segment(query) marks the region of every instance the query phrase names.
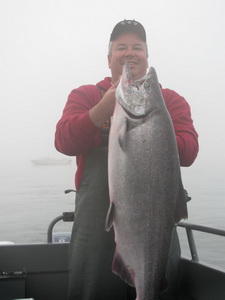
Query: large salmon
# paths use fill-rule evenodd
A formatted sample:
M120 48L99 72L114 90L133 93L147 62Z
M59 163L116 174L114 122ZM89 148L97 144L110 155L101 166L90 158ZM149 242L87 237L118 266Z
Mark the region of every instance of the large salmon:
M106 230L110 229L113 224L115 233L116 249L113 261L112 270L130 285L135 286L138 300L153 300L158 299L161 281L164 277L172 231L175 223L181 219L187 217L187 208L181 179L180 168L177 146L172 122L163 99L155 70L151 68L146 76L141 80L133 82L129 70L129 66L125 64L122 76L116 92L116 104L110 131L109 142L108 170L109 180L110 205L106 221Z

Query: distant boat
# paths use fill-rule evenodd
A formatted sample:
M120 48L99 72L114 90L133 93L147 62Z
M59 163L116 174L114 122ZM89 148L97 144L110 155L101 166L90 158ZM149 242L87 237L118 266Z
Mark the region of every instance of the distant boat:
M57 158L47 158L49 157L40 159L32 160L31 161L34 165L43 166L61 165L67 165L71 163L71 159L63 158L55 159Z

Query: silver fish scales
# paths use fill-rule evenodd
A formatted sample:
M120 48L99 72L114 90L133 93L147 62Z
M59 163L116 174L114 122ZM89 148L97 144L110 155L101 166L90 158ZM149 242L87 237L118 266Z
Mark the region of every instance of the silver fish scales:
M187 217L187 210L181 177L177 145L172 122L163 99L155 70L151 68L146 76L140 80L133 82L130 73L129 66L125 64L122 76L116 92L116 104L110 131L109 142L108 168L110 201L110 205L106 221L106 231L114 225L116 248L112 266L112 270L128 283L136 288L137 300L155 300L159 298L160 284L164 277L172 232L175 223L181 219Z

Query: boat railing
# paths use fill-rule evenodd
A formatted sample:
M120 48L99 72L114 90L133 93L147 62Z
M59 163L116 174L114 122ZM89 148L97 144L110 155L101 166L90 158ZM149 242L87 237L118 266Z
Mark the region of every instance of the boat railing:
M53 229L56 224L57 223L62 220L64 222L73 222L74 218L74 212L63 212L62 215L58 216L52 220L48 227L47 234L47 241L48 243L52 243L53 241ZM66 194L72 193L76 193L77 192L73 189L67 189L63 192Z
M185 229L191 256L192 261L197 262L199 262L199 258L197 248L195 242L193 231L196 231L211 234L225 237L225 230L217 229L201 225L191 224L193 223L182 222L178 222L177 226ZM74 218L74 212L64 212L59 216L52 220L50 224L49 225L47 233L47 242L49 243L53 243L53 229L55 225L55 224L62 220L64 222L73 222ZM68 189L63 192L66 194L68 194L72 192L76 192L76 191L72 189ZM66 240L69 241L71 237L67 237ZM62 238L63 242L64 238Z
M56 223L57 223L62 220L64 222L72 222L74 219L74 212L63 212L63 214L57 217L52 220L48 227L47 234L47 241L48 243L52 243L53 241L53 229Z
M190 251L191 255L192 261L197 262L199 262L199 259L194 237L193 232L194 230L197 231L225 237L225 230L217 229L205 226L193 224L192 223L180 222L176 225L179 227L181 227L185 228L189 246Z
M197 231L225 237L225 230L217 229L205 226L184 222L180 222L176 225L179 227L185 228L189 247L191 255L193 261L199 261L198 254L197 250L193 233L194 230ZM63 212L62 215L61 215L57 217L52 220L48 227L47 236L47 242L52 244L53 238L52 239L53 234L53 229L56 224L57 223L62 220L64 222L73 222L74 218L74 212Z

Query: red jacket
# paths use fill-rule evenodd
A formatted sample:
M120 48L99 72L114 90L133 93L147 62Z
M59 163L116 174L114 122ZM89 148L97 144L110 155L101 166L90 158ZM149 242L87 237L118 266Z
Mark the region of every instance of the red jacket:
M55 146L58 151L69 156L76 156L77 164L77 169L75 179L76 190L79 188L81 179L83 172L86 159L88 152L94 147L100 146L101 142L101 129L96 127L89 118L89 110L93 107L100 101L102 96L99 88L107 91L111 85L111 79L108 77L95 85L85 85L72 91L69 96L61 118L57 124L55 136ZM162 93L168 110L171 116L173 123L176 136L181 166L190 166L194 161L198 152L198 135L194 128L189 106L185 99L172 90L166 89L162 89Z

